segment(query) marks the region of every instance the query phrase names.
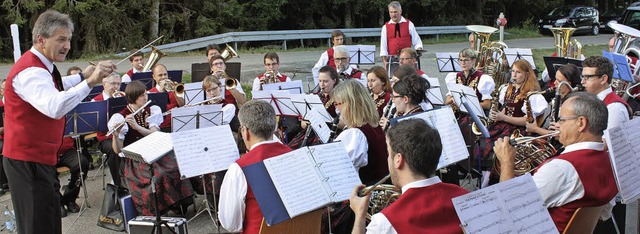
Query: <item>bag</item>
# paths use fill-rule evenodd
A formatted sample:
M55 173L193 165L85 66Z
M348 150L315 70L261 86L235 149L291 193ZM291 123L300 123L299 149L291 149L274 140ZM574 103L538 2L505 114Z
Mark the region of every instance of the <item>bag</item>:
M100 213L98 219L97 225L104 228L112 230L121 232L125 230L125 224L121 210L120 206L118 190L116 186L112 184L107 184L105 189L105 193L103 199L102 208Z

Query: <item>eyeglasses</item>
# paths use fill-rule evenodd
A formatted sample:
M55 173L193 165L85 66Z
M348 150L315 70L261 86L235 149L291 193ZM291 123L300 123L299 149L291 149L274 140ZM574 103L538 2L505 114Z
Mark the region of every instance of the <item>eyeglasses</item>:
M391 98L401 98L405 96L403 95L393 95L392 93Z
M470 59L459 59L459 62L462 63L467 63L471 61Z
M334 58L334 61L338 61L345 62L349 59L346 57L342 57L344 58Z
M580 77L582 81L588 81L591 77L595 77L599 78L603 75L592 74L590 75L581 75Z
M557 121L557 123L561 123L560 124L565 121L570 120L576 119L580 117L581 116L568 116L564 117L560 116Z

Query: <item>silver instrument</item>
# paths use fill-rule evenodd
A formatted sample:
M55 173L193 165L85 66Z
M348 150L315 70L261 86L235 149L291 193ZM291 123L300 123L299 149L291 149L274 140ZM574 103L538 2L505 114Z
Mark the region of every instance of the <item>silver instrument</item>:
M223 100L223 99L222 95L219 95L206 100L194 103L188 104L181 107L188 107L202 105L204 104L217 103ZM163 112L163 116L165 116L171 114L171 110L167 110L169 111Z
M117 125L111 130L106 134L106 136L110 136L112 134L118 129L125 125L126 123L126 119ZM149 100L141 107L134 112L133 113L134 116L138 114L148 106L152 101L153 100ZM126 118L126 116L124 117Z

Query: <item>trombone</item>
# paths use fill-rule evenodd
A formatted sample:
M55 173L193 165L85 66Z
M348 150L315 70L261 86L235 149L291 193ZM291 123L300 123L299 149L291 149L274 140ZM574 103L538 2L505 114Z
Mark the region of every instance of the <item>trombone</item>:
M118 129L125 125L126 123L126 117L125 115L125 119L117 125L111 130L106 134L106 136L110 136L112 134ZM152 101L153 100L148 100L145 104L134 112L132 113L134 116L138 114L148 106Z
M223 99L222 95L219 95L206 100L194 103L188 104L181 107L188 107L197 106L205 104L211 104L211 103L215 104L223 100ZM171 114L172 110L168 110L168 111L162 113L163 117L164 116Z

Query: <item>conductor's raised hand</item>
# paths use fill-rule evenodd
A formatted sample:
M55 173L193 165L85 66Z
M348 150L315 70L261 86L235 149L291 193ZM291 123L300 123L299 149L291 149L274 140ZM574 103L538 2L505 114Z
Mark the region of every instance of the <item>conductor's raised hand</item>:
M90 67L84 70L87 71L91 71L90 75L82 73L87 77L87 82L90 87L93 87L102 83L102 80L117 69L117 66L113 63L111 61L107 60L108 61L100 61L95 67L93 71L92 72Z

